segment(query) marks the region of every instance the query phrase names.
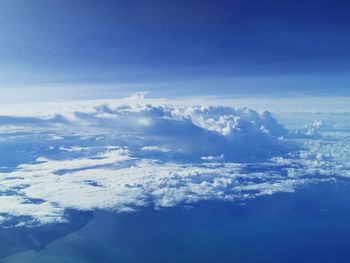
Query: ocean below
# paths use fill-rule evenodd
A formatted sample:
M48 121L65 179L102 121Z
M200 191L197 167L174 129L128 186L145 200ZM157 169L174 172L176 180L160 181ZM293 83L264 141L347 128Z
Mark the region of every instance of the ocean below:
M11 245L19 247L24 246L21 242L31 242L39 247L34 250L15 254L1 259L0 263L82 262L96 263L111 262L241 262L350 262L350 226L350 194L350 186L347 180L332 183L319 183L303 187L292 193L283 193L266 196L241 203L218 201L204 201L189 207L175 207L158 210L147 208L131 213L117 213L101 211L95 211L92 218L90 214L75 214L76 219L70 222L80 222L81 228L76 230L77 224L64 227L54 226L49 230L40 227L31 230L32 239L26 240L19 238ZM58 235L58 240L50 240L47 245L38 245L47 241L48 235L52 238L54 232ZM11 247L7 247L3 240L1 246L2 255L6 254L6 248L11 252ZM15 230L12 234L14 240L16 234L23 235ZM71 228L72 233L67 233L67 228ZM59 237L62 231L66 236ZM2 239L5 230L1 230ZM86 224L81 223L85 217Z

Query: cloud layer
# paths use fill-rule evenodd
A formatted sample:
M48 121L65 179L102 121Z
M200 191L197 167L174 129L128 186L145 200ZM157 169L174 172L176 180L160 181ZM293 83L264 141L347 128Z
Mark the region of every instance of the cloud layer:
M278 192L293 192L297 187L326 180L334 182L338 176L349 176L349 128L339 123L324 124L320 120L304 126L305 120L298 115L286 118L286 124L296 124L297 129L288 131L268 112L258 112L248 109L238 109L219 107L175 105L161 101L133 98L126 100L107 102L64 103L34 106L29 110L4 110L0 117L1 148L17 154L3 158L0 170L0 222L9 226L32 225L65 222L65 213L67 209L85 210L104 209L122 211L133 211L139 207L150 205L159 208L192 203L205 200L241 201ZM343 119L349 116L341 115Z

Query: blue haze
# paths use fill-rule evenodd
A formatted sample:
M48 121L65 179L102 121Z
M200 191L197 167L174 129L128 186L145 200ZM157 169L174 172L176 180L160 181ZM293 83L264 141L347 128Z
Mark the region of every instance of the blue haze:
M294 96L298 95L321 96L349 96L350 42L349 28L350 20L347 12L350 4L346 1L228 1L224 0L182 1L153 0L149 1L134 0L128 1L57 0L47 1L3 0L0 7L0 87L4 97L14 100L22 95L28 100L41 100L99 98L115 97L134 91L150 90L156 96L184 96L205 95L242 96Z

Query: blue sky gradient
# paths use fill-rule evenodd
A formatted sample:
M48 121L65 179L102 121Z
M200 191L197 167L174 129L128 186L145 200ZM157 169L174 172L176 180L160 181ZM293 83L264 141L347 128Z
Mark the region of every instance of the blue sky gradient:
M179 1L155 0L146 1L130 0L126 1L38 0L33 1L19 0L2 0L0 6L0 88L5 98L14 99L21 93L23 98L30 100L40 97L44 99L97 98L108 98L146 89L156 96L188 96L207 95L240 96L279 96L283 97L314 96L350 96L350 62L349 3L345 1L225 1L195 0Z
M350 262L350 194L350 73L350 2L334 0L195 0L0 0L0 263L27 262L43 263L82 262L162 262L286 262L310 263Z

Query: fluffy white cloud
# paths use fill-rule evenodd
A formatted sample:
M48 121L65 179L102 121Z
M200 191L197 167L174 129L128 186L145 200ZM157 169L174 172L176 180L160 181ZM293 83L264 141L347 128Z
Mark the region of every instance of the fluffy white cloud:
M15 192L15 196L5 196L4 204L8 204L0 209L3 213L13 216L32 216L34 221L41 223L64 220L63 210L67 208L83 210L102 209L113 209L121 211L131 210L140 206L151 205L158 207L166 207L184 203L190 203L202 200L216 199L227 200L239 200L282 191L288 192L293 191L296 186L307 183L306 179L291 179L287 180L276 171L275 167L262 173L250 172L246 165L231 163L190 164L166 163L148 159L131 159L124 153L109 150L108 154L98 155L98 159L88 158L57 161L46 159L40 159L35 163L22 165L15 171L1 174L2 192ZM38 204L24 202L25 199L30 200L43 200ZM103 163L103 167L95 167Z
M252 110L221 107L170 105L163 101L129 99L110 102L65 103L63 107L56 104L44 105L48 113L5 111L0 118L0 145L14 145L18 158L29 155L28 160L14 167L3 167L0 176L0 222L8 222L19 217L25 224L42 224L65 221L65 209L91 210L96 209L108 209L120 211L129 211L148 205L158 208L192 203L204 200L241 200L281 192L293 192L297 187L324 180L334 180L333 176L349 176L350 164L349 128L340 122L328 124L327 120L317 121L305 126L301 120L295 117L285 122L299 128L290 134L269 112L256 112Z

